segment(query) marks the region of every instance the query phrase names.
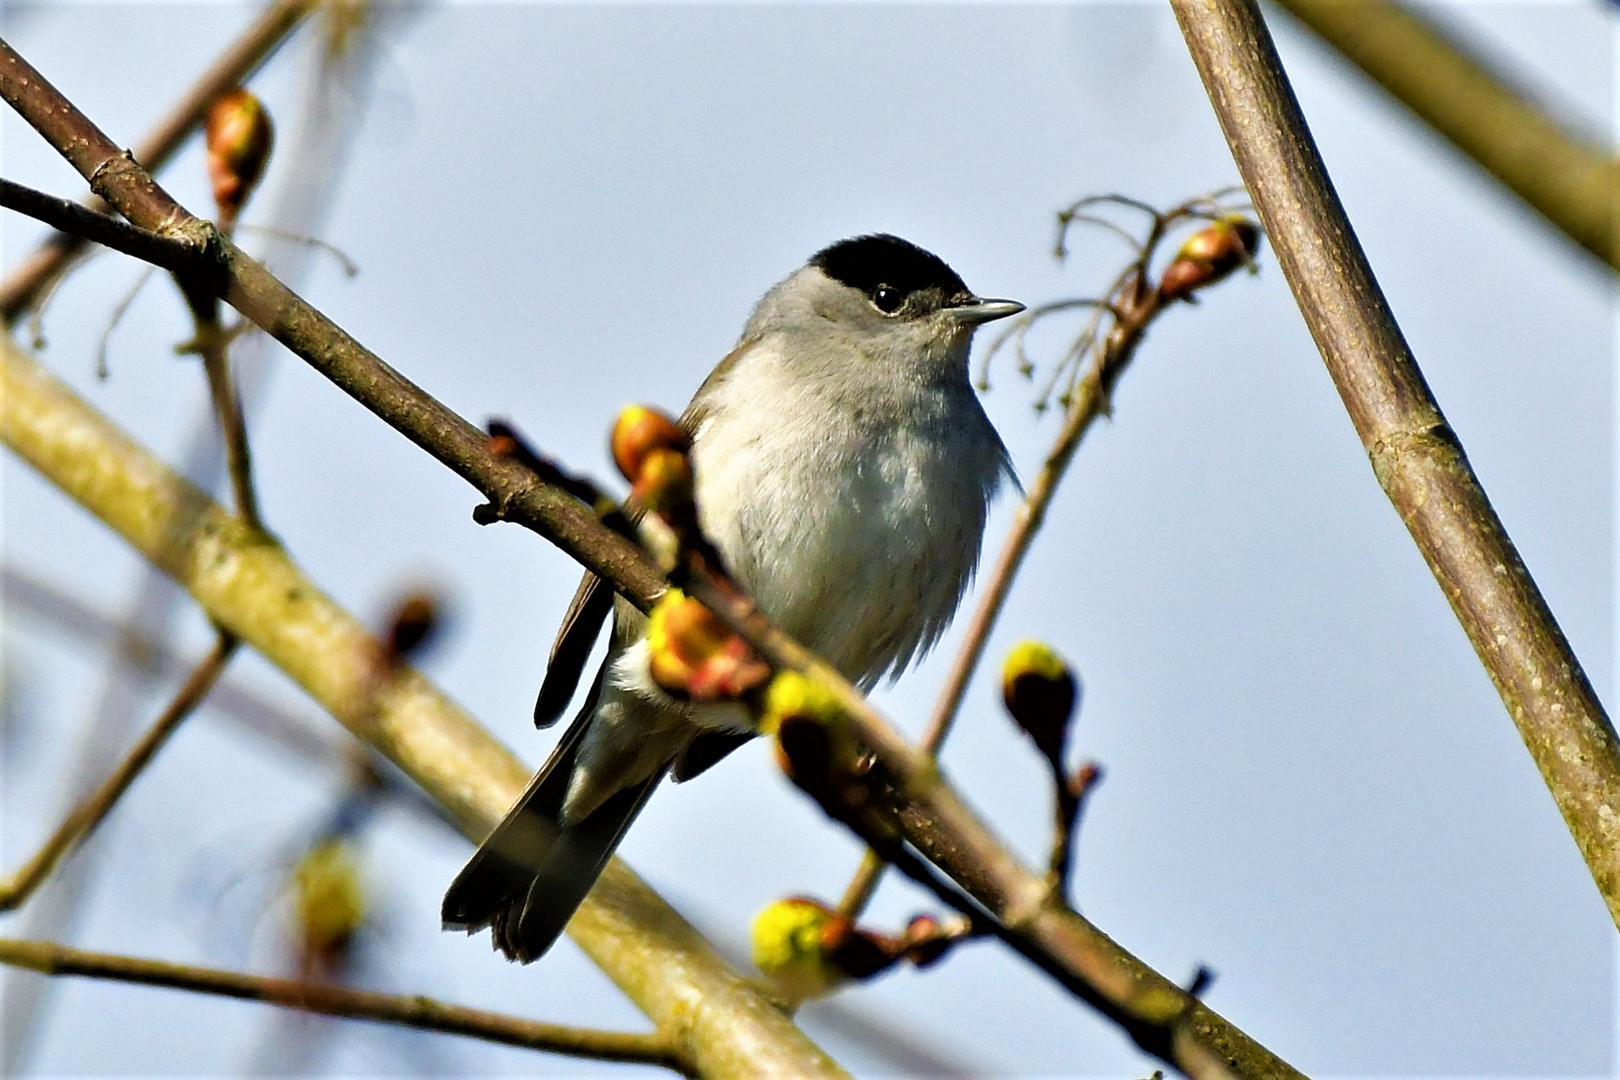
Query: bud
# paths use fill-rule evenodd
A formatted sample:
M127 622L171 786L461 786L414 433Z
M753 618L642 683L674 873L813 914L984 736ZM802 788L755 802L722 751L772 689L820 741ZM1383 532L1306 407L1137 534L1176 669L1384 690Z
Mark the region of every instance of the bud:
M948 930L932 915L923 914L914 917L908 924L900 940L904 955L915 967L924 968L930 966L940 960L958 938Z
M673 697L701 701L737 700L765 684L770 677L770 667L758 658L746 642L732 632L702 604L676 589L669 589L650 615L647 631L650 656L650 673L655 682Z
M762 734L774 736L785 722L802 721L828 728L840 725L843 718L842 708L832 693L818 681L793 670L782 670L773 678L765 696L765 707L759 722L759 729Z
M300 861L294 872L294 905L302 960L307 969L331 973L343 965L354 935L365 922L366 902L359 867L348 844L337 837L317 843Z
M273 127L268 112L257 97L239 86L220 95L209 108L205 122L207 167L222 227L228 230L263 175L273 145Z
M693 479L689 457L682 451L665 448L658 448L649 452L642 460L631 490L631 495L650 511L663 518L677 528L694 520Z
M383 645L383 664L389 668L395 668L432 644L441 625L440 605L434 596L426 592L412 592L401 599L392 613Z
M1061 770L1064 747L1078 693L1078 684L1066 663L1049 647L1039 642L1027 641L1016 646L1009 654L1002 670L1003 699L1008 712L1054 766Z
M646 406L632 405L623 409L616 420L611 433L610 444L613 460L623 476L633 484L638 483L649 454L655 451L674 451L684 457L689 447L689 439L677 424L661 411Z
M1216 220L1187 239L1161 277L1159 292L1165 300L1189 298L1193 292L1222 280L1238 267L1253 262L1261 237L1261 231L1257 224L1239 215L1230 215Z
M795 896L768 904L754 919L751 930L753 964L795 1002L823 995L846 981L868 979L892 967L900 955L897 942L856 927L850 919L817 900Z

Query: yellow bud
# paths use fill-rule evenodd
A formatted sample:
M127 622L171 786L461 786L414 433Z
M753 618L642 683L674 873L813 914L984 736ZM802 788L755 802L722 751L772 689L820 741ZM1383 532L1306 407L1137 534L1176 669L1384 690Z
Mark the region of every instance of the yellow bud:
M813 900L798 897L774 901L757 914L751 926L752 958L756 967L796 1001L824 994L848 977L831 964L824 943L825 931L836 916L829 908Z
M622 475L633 484L639 482L648 455L655 450L672 450L684 455L690 446L686 435L673 420L657 409L640 405L631 405L621 411L613 426L610 442L613 458Z
M791 670L783 670L773 678L765 696L765 706L759 727L762 734L773 735L778 732L784 720L794 718L810 720L819 725L830 726L839 724L843 717L842 707L832 693L817 680Z
M804 897L793 897L769 903L755 918L751 928L752 953L755 966L795 1003L824 994L849 979L869 979L892 967L902 951L898 942L856 927L850 919L818 901Z
M208 173L223 227L228 228L262 177L272 149L274 133L268 112L257 97L241 86L220 95L209 108L205 122Z
M295 912L305 955L329 965L340 956L365 920L367 905L358 865L348 845L340 839L332 838L315 845L301 860L294 872Z
M650 656L649 671L657 684L673 696L702 701L736 700L758 688L770 677L770 670L741 638L735 635L701 603L686 596L678 589L670 589L651 612L647 632Z
M674 524L691 519L693 508L693 479L689 457L682 451L666 448L654 448L642 460L632 488L632 495L648 509Z
M1061 766L1064 745L1078 693L1078 685L1068 666L1056 652L1041 642L1027 641L1018 644L1009 654L1002 668L1003 700L1008 711L1023 730L1030 735L1040 750L1056 765Z

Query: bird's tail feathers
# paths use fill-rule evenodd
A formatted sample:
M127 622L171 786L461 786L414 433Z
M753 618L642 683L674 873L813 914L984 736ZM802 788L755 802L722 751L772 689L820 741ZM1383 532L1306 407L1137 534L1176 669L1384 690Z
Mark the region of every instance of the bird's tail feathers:
M575 826L559 825L585 733L597 709L603 676L600 672L587 702L517 803L484 841L447 890L441 909L443 927L472 933L491 927L496 948L518 962L529 963L542 955L559 936L667 768L614 794Z

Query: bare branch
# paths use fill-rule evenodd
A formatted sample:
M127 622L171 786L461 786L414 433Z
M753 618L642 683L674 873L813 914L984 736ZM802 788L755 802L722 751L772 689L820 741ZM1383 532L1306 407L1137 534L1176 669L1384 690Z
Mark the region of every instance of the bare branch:
M587 1059L660 1066L691 1076L675 1040L659 1032L644 1034L596 1030L530 1020L453 1005L418 996L407 997L353 989L334 984L267 977L154 960L90 952L51 943L0 939L0 963L55 976L79 976L191 991L261 1002L329 1016L368 1020L423 1030L460 1035L502 1044Z
M124 253L161 268L176 271L195 266L204 248L191 239L159 236L133 226L116 217L90 209L78 203L58 198L0 177L0 205L41 221L60 231Z
M1572 832L1615 921L1620 925L1620 742L1592 687L1468 463L1460 443L1440 412L1384 298L1329 179L1254 0L1171 0L1217 114L1291 288L1386 493L1394 503L1478 653Z
M221 631L212 651L195 669L160 716L113 771L103 785L73 809L43 845L22 867L0 882L0 912L12 910L25 902L67 855L97 827L183 721L195 710L220 676L239 643L233 635Z
M1620 167L1597 133L1573 131L1542 111L1479 55L1418 10L1389 0L1277 0L1278 4L1363 71L1370 78L1576 244L1620 271L1620 241L1615 210L1620 206Z
M228 353L231 337L219 320L217 299L210 297L200 302L205 311L194 310L195 339L186 349L200 353L213 409L219 428L236 509L247 525L258 530L263 529L254 482L246 426L239 394L231 374Z

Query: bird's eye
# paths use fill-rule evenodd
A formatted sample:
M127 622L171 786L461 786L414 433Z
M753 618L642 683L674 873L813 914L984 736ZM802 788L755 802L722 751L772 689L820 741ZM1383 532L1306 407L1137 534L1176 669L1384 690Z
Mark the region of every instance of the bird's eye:
M872 300L875 306L884 313L891 314L898 310L903 304L905 297L899 289L886 285L880 285L872 292Z

